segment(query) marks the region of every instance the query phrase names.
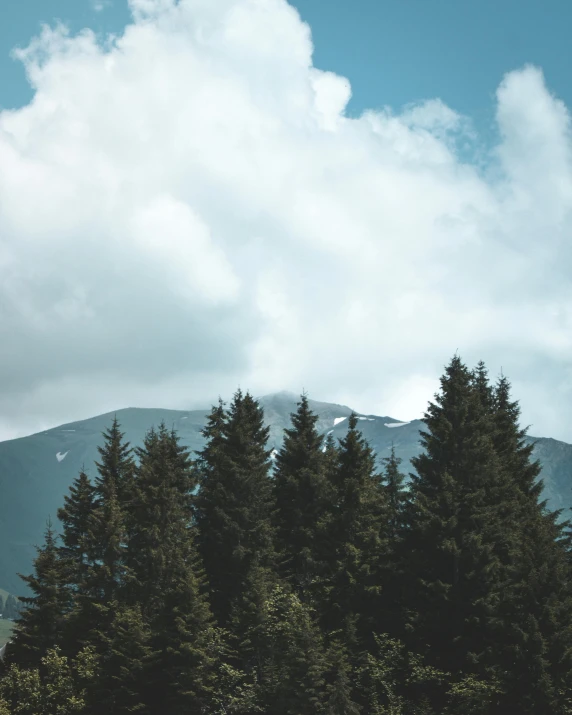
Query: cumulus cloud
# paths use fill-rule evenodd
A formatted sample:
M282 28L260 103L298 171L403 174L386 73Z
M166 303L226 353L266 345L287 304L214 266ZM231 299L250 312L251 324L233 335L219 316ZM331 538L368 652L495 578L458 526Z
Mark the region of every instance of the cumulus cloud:
M63 26L48 27L18 54L36 94L28 106L0 113L0 435L7 438L127 405L181 407L205 405L239 385L258 394L280 389L308 390L311 396L406 420L420 416L436 389L443 366L456 350L472 365L483 357L495 376L501 369L512 379L532 433L571 440L570 361L572 346L571 236L572 177L570 112L550 91L539 68L526 67L503 77L496 96L499 143L482 162L483 150L469 120L435 99L397 111L387 108L350 119L344 112L352 92L348 79L313 67L311 30L285 0L130 0L133 21L120 36L99 41L89 29L73 37Z

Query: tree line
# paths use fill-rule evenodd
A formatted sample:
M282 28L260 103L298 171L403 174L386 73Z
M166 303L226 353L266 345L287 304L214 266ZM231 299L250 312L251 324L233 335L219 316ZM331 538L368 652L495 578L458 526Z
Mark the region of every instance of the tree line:
M94 481L82 469L59 510L60 536L49 523L31 575L22 577L31 589L7 649L0 685L0 715L124 714L157 715L255 715L561 715L572 713L572 541L570 524L542 500L542 482L506 376L491 384L484 362L471 371L456 355L446 367L438 392L425 413L420 455L412 461L416 472L407 480L393 449L378 464L352 413L343 439L322 438L306 395L301 397L273 466L262 408L250 394L237 391L228 407L221 401L213 407L203 431L205 447L193 456L164 424L148 432L141 448L130 449L116 419L104 434Z

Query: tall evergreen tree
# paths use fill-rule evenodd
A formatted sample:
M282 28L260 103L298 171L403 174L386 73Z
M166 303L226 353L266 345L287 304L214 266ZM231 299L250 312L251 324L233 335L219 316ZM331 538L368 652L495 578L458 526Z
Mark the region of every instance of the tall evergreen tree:
M109 646L118 605L129 582L130 571L127 564L126 498L131 498L134 464L129 446L124 440L116 417L111 426L103 435L103 445L99 447L100 461L96 463L98 474L93 487L83 471L73 486L59 515L64 527L62 554L67 565L71 560L76 562L67 573L74 607L66 620L64 631L64 652L73 657L82 647L91 646L99 657L101 683L94 712L113 711L114 698L111 694L111 677L109 661Z
M100 663L103 681L110 674L106 671L107 661L107 647L119 600L123 598L125 588L130 582L130 571L126 564L126 539L123 513L119 505L115 488L115 484L112 480L107 487L103 498L90 519L90 538L93 560L85 580L80 586L76 599L77 606L70 620L70 626L76 629L76 639L82 646L89 645L93 646L100 657ZM77 635L83 631L84 635L78 640Z
M512 513L505 523L512 525L518 546L511 559L511 587L504 591L502 605L503 621L511 625L511 637L505 640L498 649L505 657L505 694L499 704L499 712L516 711L524 715L543 711L557 713L567 712L563 692L572 692L572 593L571 576L564 536L565 523L559 523L560 512L549 512L542 497L543 482L539 478L541 465L532 459L533 443L527 443L525 430L519 426L520 406L510 398L510 382L502 375L494 388L492 409L495 447L513 486Z
M229 626L235 605L243 599L252 569L262 570L269 575L276 562L273 521L274 503L272 484L269 474L270 452L267 447L268 428L264 427L262 407L248 393L244 396L239 389L234 396L229 412L225 414L221 402L211 413L204 434L207 438L207 445L199 454L200 489L196 502L196 519L199 531L199 547L210 588L212 608L219 624L223 627Z
M64 496L64 506L58 509L58 517L62 525L62 544L60 548L60 555L66 567L66 580L72 591L77 591L79 585L85 582L90 562L89 544L90 522L94 509L94 489L83 467L79 475L72 484L68 494Z
M133 598L142 604L144 613L152 614L162 601L162 591L165 581L171 574L170 567L179 559L178 545L186 546L193 533L192 492L196 484L189 451L180 444L176 434L161 424L157 430L151 429L146 435L143 447L137 449L139 461L135 488L129 509L129 517L133 525L129 545L128 562L133 572L135 590Z
M38 666L48 650L59 645L64 618L69 609L69 594L65 586L64 565L59 557L55 534L49 521L45 531L45 540L43 546L37 548L37 556L34 562L34 573L28 576L19 575L32 591L33 596L19 597L25 607L16 623L13 637L7 649L7 663L29 668Z
M220 523L226 523L225 515L222 509L224 503L225 481L223 477L223 465L225 461L225 438L224 431L228 418L223 401L219 398L218 404L213 407L201 432L206 442L203 450L197 452L196 469L200 490L195 502L194 521L197 527L197 545L204 563L209 563L206 572L209 585L211 609L219 621L224 609L228 620L229 608L226 595L223 591L224 577L218 578L219 572L216 567L216 557L223 535L216 527Z
M327 485L324 469L324 458L322 450L322 438L316 428L318 416L311 411L307 397L303 395L298 404L296 413L291 415L292 427L285 430L284 442L276 457L274 475L276 507L277 542L282 564L280 571L281 576L291 583L302 596L324 569L320 552L319 526L324 514Z
M405 533L411 579L406 590L407 623L411 650L427 652L429 664L454 674L464 670L485 675L494 665L494 655L499 635L497 627L500 600L508 581L508 568L503 559L506 549L499 550L498 545L507 542L512 550L513 535L506 528L505 518L512 491L493 444L490 420L473 385L473 376L459 358L454 356L441 379L441 392L429 406L424 418L428 430L420 433L424 452L412 462L418 474L412 476L410 522Z
M134 465L129 444L125 442L116 416L110 428L103 433L103 446L97 446L101 460L96 463L98 473L93 487L83 470L65 498L63 508L59 510L58 515L63 525L63 541L62 556L75 561L79 572L75 576L76 588L80 596L103 605L115 599L126 578L127 539L125 503L133 488Z
M111 426L103 434L104 444L98 447L100 461L96 463L98 474L95 481L96 502L103 502L110 488L114 489L116 498L121 506L129 502L132 497L135 465L133 458L133 451L128 442L124 439L125 435L121 431L117 416L114 416Z
M212 650L216 637L202 573L195 547L192 507L192 493L196 484L193 467L187 449L181 446L175 433L161 425L157 431L151 429L142 448L138 450L139 464L132 505L134 530L130 543L132 565L136 588L132 591L141 607L142 618L150 627L149 652L144 668L146 682L145 702L150 714L176 715L181 712L201 712L210 691L218 654Z
M372 629L377 625L379 600L382 589L381 577L388 554L387 523L387 508L379 477L375 472L374 453L357 428L358 420L354 413L349 417L347 435L340 441L336 465L332 473L335 501L330 527L330 581L328 601L323 608L324 626L327 632L342 629L345 644L353 650L367 646L372 641Z
M103 433L103 445L98 447L100 461L96 463L98 474L95 480L94 491L94 512L90 522L93 555L98 565L97 571L104 600L111 601L116 597L117 590L123 587L127 575L128 549L131 525L129 517L131 503L134 497L135 481L135 463L133 457L133 451L121 431L116 415L110 428Z
M396 456L394 445L392 442L390 456L381 458L384 466L382 477L383 490L385 495L387 510L387 522L388 536L393 545L398 540L403 532L408 491L405 486L405 476L399 469L402 459Z
M405 484L405 476L400 470L401 459L396 456L394 445L392 444L390 455L381 459L384 466L381 480L386 506L386 521L384 526L388 541L388 553L381 566L380 578L384 587L379 602L378 615L375 629L377 633L386 633L399 639L404 637L402 618L404 575L408 569L409 555L404 547L403 540L404 529L407 522L408 490Z

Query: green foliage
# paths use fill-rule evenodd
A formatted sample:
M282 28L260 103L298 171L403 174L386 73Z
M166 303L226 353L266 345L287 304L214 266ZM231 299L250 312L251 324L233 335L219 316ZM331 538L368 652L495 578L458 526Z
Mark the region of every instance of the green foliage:
M129 545L129 557L135 588L128 587L129 600L135 598L141 609L141 616L150 631L148 641L142 640L141 665L145 680L143 696L150 713L179 713L187 710L199 712L210 693L218 656L212 649L214 627L202 571L195 548L192 506L192 492L195 486L194 473L188 452L181 446L175 433L162 426L148 434L143 449L138 450L139 462L131 509L133 532ZM142 623L137 631L143 636Z
M260 638L261 644L260 653L262 664L260 671L260 696L266 711L278 715L311 715L319 710L323 697L326 663L322 637L309 609L296 595L278 584L264 605Z
M362 710L361 706L355 701L353 681L354 672L346 650L342 643L336 640L331 644L328 655L328 667L326 671L326 682L323 712L327 715L358 715Z
M402 460L396 457L394 445L392 444L390 456L382 458L384 468L382 476L383 491L387 507L387 534L393 545L402 535L405 522L405 515L408 492L405 486L405 476L399 469Z
M409 523L404 533L404 553L408 561L405 593L406 621L410 636L408 644L420 643L430 652L432 665L453 673L465 670L483 674L488 664L494 661L495 642L498 638L498 607L506 586L510 556L516 545L515 535L507 528L506 511L511 502L511 487L494 449L489 419L473 388L471 374L456 356L448 366L435 402L430 404L424 420L429 431L421 433L425 452L413 461L418 474L412 478Z
M111 604L113 614L110 625L102 635L104 643L103 653L100 657L101 666L97 692L94 699L98 708L103 712L136 713L144 715L147 711L142 694L146 686L146 664L151 654L150 640L151 636L150 628L143 618L139 606L130 607L116 602Z
M88 715L86 695L88 689L93 688L98 672L96 656L91 649L85 649L71 662L55 648L47 651L38 668L23 669L13 664L0 682L0 694L3 700L0 704L0 714L3 706L7 714L15 715Z
M225 660L219 660L214 673L214 681L216 685L211 694L210 705L212 715L252 715L263 712L263 707L260 703L258 684L254 671L247 675L244 671L238 669ZM222 632L214 644L215 649L218 653L223 647Z
M70 586L84 582L87 576L87 571L90 561L89 545L90 521L94 508L94 488L83 468L79 475L74 481L69 490L69 494L64 497L64 506L58 510L58 517L63 527L62 540L62 545L59 550L60 556L65 563L66 571L66 580Z
M336 445L330 435L323 444L306 396L301 398L271 476L264 415L256 399L237 391L228 412L221 401L213 408L204 431L206 444L195 462L165 424L149 431L135 461L116 419L104 435L95 485L82 469L58 513L63 529L60 546L50 525L27 582L34 596L24 599L13 642L8 643L0 691L0 715L123 715L208 715L533 715L572 714L572 527L540 501L539 473L504 375L492 388L483 362L471 373L456 356L441 379L441 391L427 409L422 453L414 462L417 471L407 491L394 450L383 461L383 475L375 474L373 453L351 415L346 436ZM3 611L17 610L20 603L6 593Z
M325 463L322 447L322 438L316 428L317 416L311 412L307 398L304 394L298 404L297 412L292 415L292 427L286 430L283 444L275 459L274 484L276 503L277 544L281 560L280 575L292 584L303 598L309 596L312 586L324 571L322 537L324 532L322 524L326 511L328 488L324 467Z
M221 403L213 409L204 432L208 442L198 458L200 489L196 502L196 521L199 531L198 544L210 589L211 606L220 627L228 627L232 619L241 622L236 609L264 600L248 593L252 579L251 572L256 571L259 582L261 570L269 574L276 564L274 541L274 495L269 473L268 428L264 427L262 410L256 400L238 390L227 414Z
M35 573L21 578L27 583L34 595L20 599L25 607L16 623L11 643L7 655L9 663L27 667L38 666L42 657L48 649L58 645L61 637L62 627L70 606L69 594L65 586L65 575L63 563L59 558L55 534L49 521L46 529L44 546L37 548L37 556L34 562Z
M498 711L513 709L523 713L535 713L539 708L555 713L567 712L560 694L572 688L572 653L570 648L572 633L572 589L570 581L570 567L564 535L567 524L558 522L559 512L548 512L545 501L541 501L542 481L538 479L540 468L538 462L531 461L532 446L525 443L526 431L519 426L520 409L517 402L511 400L509 380L501 375L493 391L494 398L491 410L496 448L513 487L512 513L506 521L511 525L519 545L511 560L510 579L511 587L506 590L499 610L504 622L511 624L510 638L503 638L499 651L503 658L504 692Z
M389 554L389 547L387 535L387 507L379 477L375 473L373 452L357 428L357 418L353 413L348 420L348 431L346 437L340 441L336 461L330 474L332 489L331 517L328 526L328 538L329 548L327 570L329 582L326 600L321 606L323 623L326 633L342 627L345 643L353 649L365 647L371 639L370 634L377 620L380 595L383 589L382 573Z
M121 431L117 417L114 417L111 427L103 433L104 445L97 448L102 461L96 463L98 475L95 481L95 488L96 500L98 504L109 498L108 490L113 489L116 497L120 503L127 504L132 496L135 466L130 445L124 439L124 435Z
M448 703L443 715L456 715L460 713L468 715L488 715L491 711L491 707L498 702L499 696L503 693L499 680L493 677L490 681L479 680L473 675L467 675L457 682L452 683L447 692Z

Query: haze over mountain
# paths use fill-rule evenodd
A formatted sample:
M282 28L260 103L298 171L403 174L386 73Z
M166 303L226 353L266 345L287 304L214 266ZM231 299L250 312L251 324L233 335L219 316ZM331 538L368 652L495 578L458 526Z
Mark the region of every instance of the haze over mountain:
M26 437L0 442L0 477L2 488L0 503L0 585L14 593L24 593L23 585L16 573L30 573L35 552L34 545L41 544L46 521L50 517L58 529L56 513L70 485L83 465L93 478L96 472L94 462L98 457L97 447L102 443L101 434L110 424L116 413L128 441L134 446L141 445L146 431L162 421L169 427L174 427L187 447L192 450L200 450L204 443L201 433L209 409L186 411L152 408L128 408L66 424ZM380 459L388 454L393 442L398 456L403 459L402 471L407 474L412 470L409 460L420 452L419 431L424 426L420 419L407 422L389 416L359 415L361 429ZM572 445L554 439L529 437L529 441L536 441L534 457L540 459L548 504L552 509L565 509L572 506ZM284 428L290 425L290 414L294 411L299 397L291 392L280 392L260 397L270 431L269 448L280 448ZM330 432L337 438L344 436L352 407L310 400L311 409L319 416L318 428L324 435Z

